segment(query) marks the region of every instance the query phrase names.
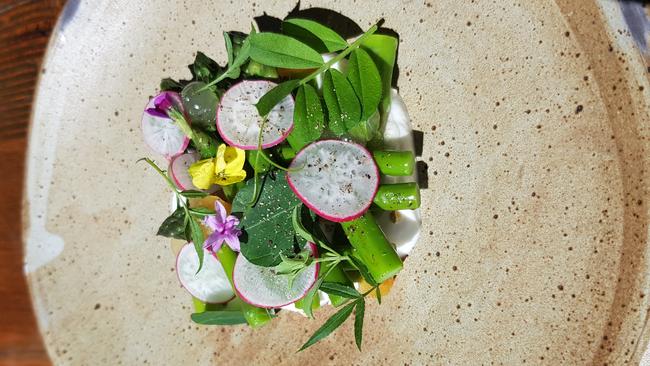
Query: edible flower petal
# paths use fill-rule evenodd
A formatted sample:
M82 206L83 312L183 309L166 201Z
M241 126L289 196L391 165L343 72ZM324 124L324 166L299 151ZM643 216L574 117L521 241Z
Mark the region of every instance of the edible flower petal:
M228 215L225 208L221 202L218 199L215 203L215 215L207 216L204 220L204 224L214 231L209 235L204 244L204 248L215 252L220 249L224 242L234 251L240 251L240 244L239 237L241 234L241 230L236 227L239 225L239 220L236 216Z
M243 181L246 177L246 173L243 169L245 161L245 151L238 148L221 144L217 150L216 158L198 161L191 166L188 171L195 186L200 189L207 189L214 184L223 185L221 186L229 185Z

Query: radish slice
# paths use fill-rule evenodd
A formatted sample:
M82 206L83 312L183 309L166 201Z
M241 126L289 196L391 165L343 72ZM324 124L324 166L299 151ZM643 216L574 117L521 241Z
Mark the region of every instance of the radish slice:
M196 273L199 267L199 259L193 244L189 243L182 247L177 257L176 268L178 277L181 284L192 296L206 303L224 303L229 301L234 298L234 293L226 274L221 264L213 254L205 250L203 267L199 273Z
M262 80L244 80L227 90L223 96L217 109L217 128L222 138L228 144L246 150L257 150L260 129L262 118L256 109L255 105L261 97L277 85L273 82ZM287 96L271 110L267 118L262 135L262 148L267 148L277 145L286 139L293 127L294 102L292 96Z
M188 171L189 167L194 163L200 159L200 154L195 152L179 155L171 159L168 170L170 174L169 174L175 185L182 190L201 190L194 185ZM219 189L219 185L214 185L205 192L214 192Z
M264 267L255 265L249 262L244 256L240 254L236 261L233 272L233 280L235 289L242 300L254 306L265 308L278 308L296 302L305 296L317 280L319 271L319 263L313 263L299 274L293 281L291 288L289 288L289 277L286 275L280 275L276 274L273 267ZM314 256L318 256L316 247L313 243L309 243L310 248Z
M362 216L371 204L376 194L379 183L379 171L370 153L362 146L355 143L337 140L322 140L309 145L299 152L290 165L291 170L287 175L288 184L301 201L320 216L326 219L337 222L349 221Z
M176 107L182 109L182 103L178 93L172 92L162 92L148 102L142 117L141 126L145 142L149 145L152 150L168 158L174 157L183 153L189 144L189 139L173 121L162 114L153 113L146 111L149 109L155 109L155 100L165 96L171 100Z

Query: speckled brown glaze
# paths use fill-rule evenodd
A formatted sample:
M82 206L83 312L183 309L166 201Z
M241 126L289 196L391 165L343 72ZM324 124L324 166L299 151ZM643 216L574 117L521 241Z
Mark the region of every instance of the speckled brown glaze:
M365 28L380 17L401 35L399 89L410 111L414 128L424 131L423 161L428 165L428 189L422 191L423 235L382 306L368 305L363 354L355 350L351 324L346 324L328 339L302 353L294 352L332 311L319 312L316 322L285 312L268 327L255 331L242 327L202 327L190 323L191 302L177 282L168 241L153 235L168 211L169 196L159 178L136 159L151 154L142 141L139 129L140 114L148 96L154 94L161 76L189 76L186 66L197 49L224 61L221 30L248 30L251 17L266 13L281 17L295 6L291 1L217 3L206 1L186 1L145 6L133 1L88 1L69 11L50 47L34 113L29 162L31 187L26 202L27 234L40 220L65 242L62 253L28 275L41 329L51 356L57 364L89 365L178 364L363 364L374 365L469 364L636 364L645 350L649 334L643 333L648 309L648 153L650 120L648 72L625 29L616 3L608 1L465 1L391 2L305 1L300 5L329 7L351 17ZM42 211L33 208L39 200L46 203ZM31 241L28 246L48 245Z

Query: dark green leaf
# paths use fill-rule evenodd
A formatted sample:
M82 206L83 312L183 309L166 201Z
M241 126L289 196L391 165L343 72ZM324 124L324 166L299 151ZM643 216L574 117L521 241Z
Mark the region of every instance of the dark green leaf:
M163 91L173 91L180 92L186 83L181 82L174 80L170 78L166 78L161 80L160 86L160 90Z
M350 57L348 69L348 78L361 102L362 108L362 120L366 120L375 113L382 96L382 82L377 67L372 59L364 49L358 49L353 51Z
M330 334L341 325L345 322L345 321L351 314L356 304L352 303L345 306L326 321L299 350L301 351L307 348L321 340L326 337Z
M301 149L308 144L320 138L324 128L324 117L320 99L315 88L308 84L306 84L299 88L295 101L294 118L294 128L288 137L288 141L293 149L297 151Z
M192 313L191 318L196 324L215 325L231 325L246 324L247 322L242 312L240 311L230 311L225 310L221 311L207 311L200 313Z
M358 124L352 128L347 131L350 136L356 141L363 144L375 138L380 135L379 130L381 121L380 114L377 110L369 119L363 120Z
M189 239L186 234L186 223L185 218L186 216L183 208L180 207L175 211L163 222L158 230L157 235L172 238L183 240L187 240Z
M363 326L365 311L365 298L361 298L356 301L355 319L354 328L355 338L355 342L360 352L361 348L363 333Z
M191 72L194 80L201 81L208 83L217 77L221 69L221 67L213 60L201 52L199 51L196 56L194 63L188 66Z
M302 300L304 304L313 304L314 299L325 277L320 277L310 290L305 296ZM314 318L313 313L313 306L304 306L303 310L308 318Z
M229 33L224 31L223 34L228 60L228 67L231 68L233 64L233 62L235 58L234 54L233 43ZM238 75L234 77L238 77Z
M291 69L307 69L320 67L323 63L322 57L318 52L301 42L288 36L274 33L263 32L250 35L250 45L251 43L250 58L265 65Z
M313 48L320 53L335 52L344 49L348 46L347 42L337 33L333 30L317 22L311 20L298 18L292 18L284 21L282 25L282 32L303 42Z
M196 216L201 217L207 216L210 215L215 215L215 211L212 209L210 209L202 207L194 207L196 208L191 208L189 209L190 213Z
M187 198L202 198L208 196L208 194L204 192L196 190L185 190L180 192L180 195Z
M261 116L265 116L281 101L286 97L300 84L300 80L292 79L293 80L288 80L279 84L264 95L257 101L256 107L258 111Z
M323 282L319 289L331 295L336 295L352 299L361 297L361 294L353 287L338 283L332 282Z
M335 135L339 136L359 124L361 116L361 107L358 99L352 86L342 73L335 69L330 69L323 75L323 97L327 107L329 119L329 128Z
M246 181L244 186L240 188L232 201L232 212L238 212L245 213L249 208L249 204L253 197L254 191L254 179L250 179ZM260 186L263 187L265 179L261 179L259 183Z
M241 243L241 252L251 263L261 266L270 267L281 263L281 255L288 256L294 255L294 240L295 232L293 228L291 214L293 210L300 202L287 184L285 173L281 173L274 179L266 179L262 187L257 204L246 211L239 227L246 232L240 237Z
M375 291L377 300L378 303L381 304L382 298L381 291L379 287L376 287Z
M364 264L353 256L349 255L348 256L355 268L359 271L361 275L367 283L368 282L371 286L375 286L378 284L377 283L372 276L368 271L368 270Z
M199 259L199 267L197 273L201 271L203 265L204 253L203 245L204 241L204 235L202 229L198 223L195 219L191 218L189 222L190 235L192 240Z

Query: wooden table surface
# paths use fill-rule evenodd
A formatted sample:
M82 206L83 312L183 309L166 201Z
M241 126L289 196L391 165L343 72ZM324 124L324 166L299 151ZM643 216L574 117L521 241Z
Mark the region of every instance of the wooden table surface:
M21 199L23 187L24 163L31 105L42 58L57 17L64 4L65 0L1 0L0 5L0 117L0 171L3 175L0 184L2 195L0 207L0 365L50 365L36 325L22 267L21 216Z

